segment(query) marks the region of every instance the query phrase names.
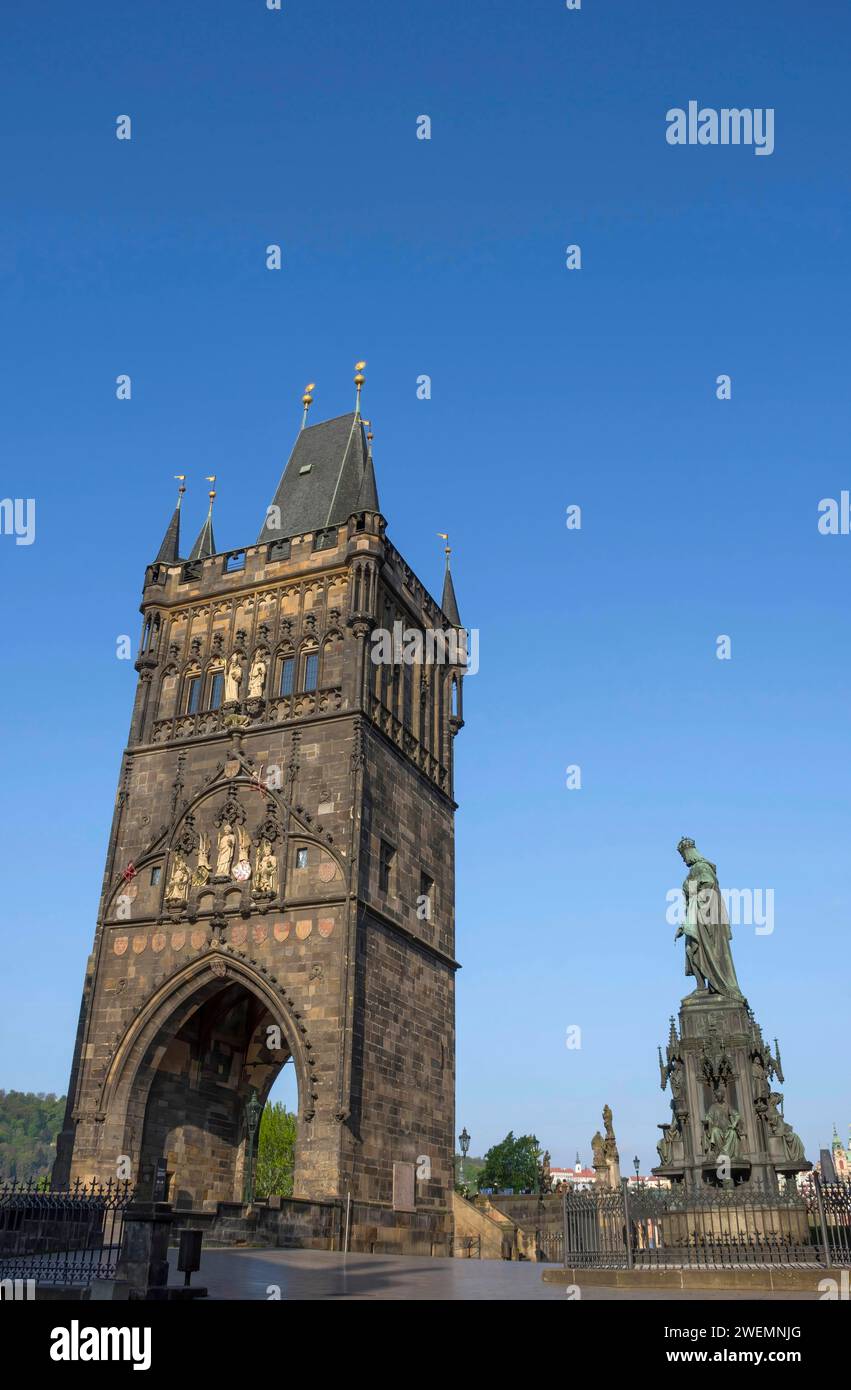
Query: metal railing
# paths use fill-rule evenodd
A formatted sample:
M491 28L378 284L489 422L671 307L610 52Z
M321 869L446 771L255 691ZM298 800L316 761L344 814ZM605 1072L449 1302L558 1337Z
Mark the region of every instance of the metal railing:
M825 1183L814 1173L808 1177L802 1185L801 1193L808 1210L811 1229L815 1231L820 1245L823 1263L831 1265L851 1265L851 1179L846 1179Z
M481 1236L454 1236L453 1241L453 1255L458 1258L481 1259Z
M536 1231L537 1258L539 1262L550 1263L559 1263L563 1262L565 1237L563 1230L552 1230L548 1229Z
M594 1189L564 1194L564 1261L565 1267L634 1268L691 1267L719 1268L851 1264L851 1181L823 1185L815 1173L799 1190L790 1182L781 1190L754 1182L727 1189L708 1186L688 1189L632 1186L623 1181L619 1189Z
M135 1191L129 1182L81 1183L57 1191L33 1180L26 1182L0 1182L0 1279L22 1279L48 1285L89 1285L93 1280L114 1277L123 1234L124 1214Z

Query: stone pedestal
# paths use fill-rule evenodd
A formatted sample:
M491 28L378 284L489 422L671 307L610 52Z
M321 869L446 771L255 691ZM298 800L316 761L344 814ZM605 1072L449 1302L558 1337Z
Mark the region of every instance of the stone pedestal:
M658 1144L660 1163L652 1172L697 1190L705 1183L730 1187L748 1181L776 1191L780 1174L789 1177L812 1166L805 1159L802 1144L781 1113L783 1097L773 1086L774 1080L784 1081L776 1042L774 1056L762 1038L761 1030L745 1000L701 990L684 998L679 1011L679 1032L672 1017L665 1060L659 1054L661 1087L671 1086L671 1119L659 1127L663 1134Z
M171 1230L174 1214L170 1204L159 1202L137 1202L128 1207L124 1215L123 1239L116 1271L116 1283L124 1283L129 1289L129 1297L139 1299L160 1298L167 1285L169 1269L167 1257Z

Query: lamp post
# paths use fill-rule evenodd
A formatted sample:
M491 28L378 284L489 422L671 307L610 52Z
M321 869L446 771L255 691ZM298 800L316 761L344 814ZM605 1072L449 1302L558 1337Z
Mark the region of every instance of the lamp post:
M460 1168L460 1181L463 1186L464 1180L464 1161L468 1154L471 1138L465 1127L459 1136L459 1142L462 1158Z
M254 1194L254 1155L255 1139L262 1110L257 1094L256 1088L252 1087L250 1096L246 1104L246 1121L248 1132L248 1140L244 1189L244 1201L247 1206L253 1202Z
M635 1171L636 1179L637 1185L639 1181L640 1163L640 1159L638 1155L635 1155L633 1159L633 1164Z

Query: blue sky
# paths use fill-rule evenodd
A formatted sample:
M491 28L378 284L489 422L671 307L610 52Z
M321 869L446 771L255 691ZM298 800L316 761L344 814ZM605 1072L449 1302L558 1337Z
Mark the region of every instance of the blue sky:
M851 1119L848 1055L848 934L851 927L848 537L818 534L818 501L851 487L848 435L847 9L837 5L585 1L577 13L555 0L348 4L286 1L278 14L258 0L95 0L84 7L7 0L0 64L0 138L5 214L0 235L6 354L0 381L3 495L37 498L36 543L0 536L4 601L4 973L0 986L0 1086L64 1091L136 673L115 657L117 636L137 633L139 588L174 503L173 473L187 473L186 527L201 527L207 472L219 475L215 534L222 549L253 541L297 429L304 382L316 381L315 420L352 408L352 363L368 359L364 412L373 419L380 496L394 542L433 591L441 582L440 530L450 530L461 615L481 633L481 672L466 683L466 726L457 741L458 1119L478 1153L507 1132L535 1132L559 1162L585 1157L604 1102L612 1105L623 1160L650 1165L668 1100L660 1094L654 1053L687 986L664 895L683 878L675 843L692 834L729 887L774 889L775 931L734 930L738 977L768 1037L781 1039L787 1113L811 1156ZM665 112L688 104L775 109L775 151L667 145ZM283 246L283 270L265 269L267 244ZM565 246L582 245L582 271L565 269ZM132 375L132 401L115 400L118 374ZM565 789L566 765L582 766L582 790ZM115 140L115 119L130 114L133 140ZM582 506L582 531L566 530L567 505ZM718 374L732 376L732 399L716 400ZM418 115L432 117L432 140L416 139ZM416 398L419 374L432 376L432 400ZM732 660L715 658L720 633L731 637ZM582 1027L582 1049L565 1048L569 1026Z

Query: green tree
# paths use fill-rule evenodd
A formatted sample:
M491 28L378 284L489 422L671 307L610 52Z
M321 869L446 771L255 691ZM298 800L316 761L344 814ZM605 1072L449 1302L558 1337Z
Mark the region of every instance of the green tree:
M24 1093L13 1091L0 1091L0 1179L25 1181L29 1179L45 1179L49 1176L55 1156L56 1138L62 1124L65 1106L65 1097L58 1098L52 1093Z
M259 1128L255 1183L255 1190L257 1198L265 1198L271 1195L291 1196L293 1191L293 1180L297 1131L297 1117L279 1103L266 1104L262 1113Z
M488 1150L484 1158L484 1165L476 1177L479 1190L490 1188L500 1190L508 1188L515 1191L537 1190L538 1176L538 1161L541 1151L537 1138L529 1135L517 1137L510 1131L505 1139Z

